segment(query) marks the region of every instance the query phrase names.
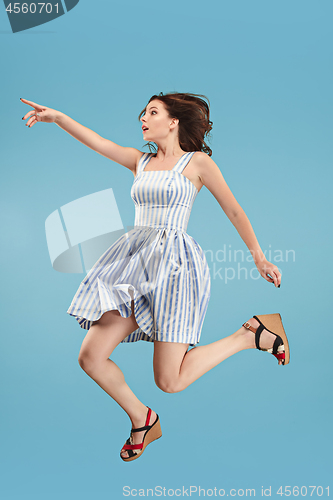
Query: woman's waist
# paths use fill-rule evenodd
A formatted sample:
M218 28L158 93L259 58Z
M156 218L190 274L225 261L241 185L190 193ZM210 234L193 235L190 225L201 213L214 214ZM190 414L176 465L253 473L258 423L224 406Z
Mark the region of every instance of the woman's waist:
M187 209L182 211L175 212L170 210L166 211L155 209L146 210L144 209L137 209L135 213L135 225L146 226L157 228L161 228L178 229L184 231L186 231L189 219L190 213Z
M143 229L141 230L148 229L153 229L159 231L178 231L184 233L186 233L187 225L186 226L182 225L172 224L147 223L143 223L143 222L139 220L135 220L134 224L133 229Z

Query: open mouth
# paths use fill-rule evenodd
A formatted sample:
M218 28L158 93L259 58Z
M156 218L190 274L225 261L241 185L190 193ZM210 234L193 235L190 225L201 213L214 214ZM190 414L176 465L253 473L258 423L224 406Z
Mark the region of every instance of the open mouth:
M148 130L148 128L146 127L142 127L143 132Z

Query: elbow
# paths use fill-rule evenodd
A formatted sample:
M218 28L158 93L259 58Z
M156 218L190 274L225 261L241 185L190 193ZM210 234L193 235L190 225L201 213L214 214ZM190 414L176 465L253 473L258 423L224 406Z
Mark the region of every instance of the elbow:
M244 217L246 217L245 213L241 206L237 206L239 207L234 207L228 211L227 215L229 219L234 225L238 222L244 219Z
M235 209L235 210L230 211L229 215L229 219L232 220L237 219L239 217L240 213L240 211L239 211Z
M243 214L245 214L244 210L239 206L237 207L235 207L229 210L227 214L228 218L232 221L234 221L242 217Z

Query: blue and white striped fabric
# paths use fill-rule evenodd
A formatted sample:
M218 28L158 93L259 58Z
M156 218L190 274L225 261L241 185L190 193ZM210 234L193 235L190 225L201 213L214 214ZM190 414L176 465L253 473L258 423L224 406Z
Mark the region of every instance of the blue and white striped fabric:
M203 323L210 296L210 275L205 255L198 244L186 231L193 203L198 193L194 184L181 173L195 152L188 152L183 155L172 170L165 171L144 171L153 154L144 152L139 162L136 176L131 191L131 196L135 205L135 219L134 228L118 239L100 258L82 282L67 312L76 318L82 328L89 329L93 321L98 319L107 311L117 309L123 318L132 315L131 302L134 298L134 313L139 328L126 337L122 342L132 342L140 340L152 341L156 340L161 341L195 344L199 342Z

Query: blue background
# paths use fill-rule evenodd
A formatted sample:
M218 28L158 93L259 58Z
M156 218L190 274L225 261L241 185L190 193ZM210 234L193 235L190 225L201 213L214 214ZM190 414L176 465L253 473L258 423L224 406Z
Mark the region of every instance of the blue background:
M0 495L6 500L123 498L122 488L186 487L256 489L256 496L271 485L274 499L279 486L330 486L332 466L332 329L331 325L332 103L332 2L299 0L271 2L257 0L157 1L81 2L73 10L52 22L12 35L4 7L0 17L1 68L1 254L2 270L1 303L2 317L0 366L2 383L1 470ZM291 363L281 368L271 355L253 350L243 351L225 361L179 394L165 394L153 384L151 343L120 344L112 358L124 372L127 382L140 399L160 413L163 436L133 463L122 463L118 453L130 433L130 422L122 410L79 366L77 358L85 332L66 311L84 275L58 273L51 267L43 224L50 213L77 198L112 187L125 228L134 224L134 206L129 193L134 178L130 171L93 152L54 124L39 123L28 129L20 118L32 108L20 102L19 97L59 110L103 136L119 144L146 151L137 117L152 95L162 91L192 92L207 95L211 104L213 158L251 222L263 251L281 250L284 260L276 263L283 273L280 290L261 278L225 280L225 267L237 267L236 262L217 262L219 249L248 249L209 191L203 187L194 205L187 231L215 260L206 255L211 271L211 299L201 335L202 345L233 333L252 315L280 312L290 341ZM286 260L286 250L294 250L295 259ZM214 265L224 270L214 276ZM242 263L251 271L254 263Z

